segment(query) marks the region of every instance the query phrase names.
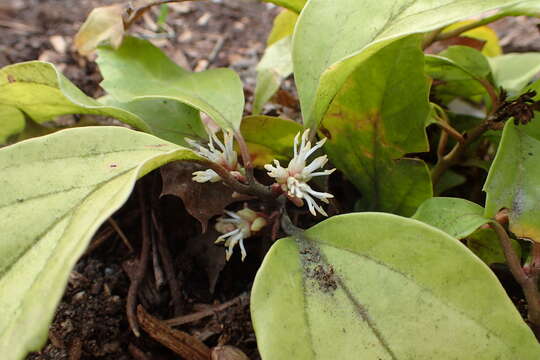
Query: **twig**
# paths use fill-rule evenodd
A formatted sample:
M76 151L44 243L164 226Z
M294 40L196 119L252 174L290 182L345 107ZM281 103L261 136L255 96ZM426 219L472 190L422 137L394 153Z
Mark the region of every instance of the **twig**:
M431 176L434 187L438 182L443 173L449 168L457 163L464 152L468 145L475 141L477 139L489 129L489 124L487 121L474 128L468 133L464 137L464 141L456 143L454 147L448 154L444 156L439 158L437 163L434 167L431 172Z
M146 273L151 245L149 221L147 209L147 205L143 188L139 185L138 190L138 194L141 211L142 233L142 247L140 257L134 277L131 282L129 287L126 304L126 310L128 322L133 333L139 338L140 333L136 315L137 295L139 287L143 280Z
M156 230L154 228L151 232L152 248L152 257L153 271L155 279L156 289L160 290L166 280L164 275L163 270L160 265L159 257L158 253L159 253L157 245L156 236Z
M111 227L107 227L109 228L104 229L101 233L96 236L87 249L83 255L84 256L88 256L104 243L108 238L114 234L114 229Z
M228 36L226 33L225 35L221 36L216 42L216 43L209 56L208 57L208 61L207 68L211 65L213 64L223 47Z
M237 192L242 194L255 196L263 200L270 201L274 201L276 198L276 194L270 190L270 188L261 184L255 180L251 183L247 184L241 183L235 178L231 175L229 171L220 165L216 163L207 161L193 161L203 165L215 171L221 178L224 183L232 189ZM251 176L253 179L253 168L251 168ZM249 178L249 171L248 176Z
M422 43L422 49L425 49L435 42L435 40L440 34L444 28L442 26L441 28L434 30L431 32L427 33Z
M127 237L118 224L111 216L108 220L108 221L112 227L117 233L118 235L129 250L131 254L132 252L133 254L134 250Z
M183 304L180 285L175 274L172 258L168 248L166 238L164 234L162 226L158 222L154 211L152 211L152 218L153 224L157 232L157 246L163 265L174 308L174 314L177 315L183 312Z
M134 344L130 343L128 347L128 350L132 357L136 360L150 360L150 358L140 349L136 346Z
M234 135L237 141L239 146L244 167L246 171L246 176L248 180L248 184L251 185L258 183L254 177L253 172L253 166L250 153L244 138L240 132L241 131L237 131Z
M528 319L533 330L537 338L540 339L540 293L538 289L538 274L534 275L527 275L523 269L520 260L512 246L508 234L502 225L494 220L490 222L490 226L494 229L498 237L507 263L511 273L523 290L528 306Z
M185 359L196 360L210 360L211 354L210 350L203 342L188 334L179 330L173 329L166 325L161 321L146 313L142 306L139 305L137 311L137 316L142 328L155 340L157 341Z
M143 6L133 10L128 19L124 21L124 29L127 30L138 20L150 9L154 6L158 6L163 5L169 3L177 3L189 1L202 1L200 0L159 0Z
M244 293L224 303L217 305L211 306L210 308L194 313L170 319L164 321L164 323L170 326L177 326L192 322L197 321L206 317L214 315L216 312L220 312L236 304L246 302L248 301L249 297L248 293Z
M456 140L461 143L462 143L466 140L463 137L459 132L446 122L442 121L438 121L436 124L442 128L445 133L446 133Z

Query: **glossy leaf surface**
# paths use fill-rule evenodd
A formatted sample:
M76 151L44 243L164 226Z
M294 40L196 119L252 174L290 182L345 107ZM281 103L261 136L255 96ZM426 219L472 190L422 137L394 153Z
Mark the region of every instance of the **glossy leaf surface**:
M259 349L263 360L282 359L314 360L339 359L452 359L469 358L490 360L537 359L540 355L540 346L492 272L460 242L441 231L420 222L388 214L364 213L335 216L313 227L306 232L307 237L280 239L268 253L256 277L252 293L251 310Z

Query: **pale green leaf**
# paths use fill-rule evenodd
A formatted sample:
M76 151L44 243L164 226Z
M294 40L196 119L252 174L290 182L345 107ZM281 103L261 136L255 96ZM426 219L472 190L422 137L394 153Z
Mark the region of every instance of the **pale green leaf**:
M294 12L287 9L283 9L274 19L273 26L267 40L267 47L278 41L288 36L292 35L298 18L298 14Z
M178 101L165 98L145 98L136 100L126 103L120 103L110 96L106 96L99 99L101 103L123 109L137 115L147 123L151 130L151 133L163 139L182 146L187 145L185 138L198 139L207 139L207 134L201 121L199 111Z
M487 93L481 82L489 83L488 79L491 73L491 69L488 60L481 52L466 46L452 46L438 55L426 55L426 63L425 72L432 78L443 82L435 88L437 94L442 96L449 95L453 96L470 97Z
M188 72L177 65L160 50L148 41L127 36L120 47L116 50L109 47L101 47L98 51L99 56L97 61L104 79L101 86L118 101L125 103L141 99L164 98L182 102L208 114L214 121L224 128L238 129L242 118L244 103L243 87L238 75L230 69L213 69L196 73Z
M493 75L496 85L505 89L512 95L517 95L540 71L540 53L512 53L488 59L493 70Z
M118 108L103 105L96 100L87 96L65 77L50 63L37 61L32 61L6 66L0 70L0 104L16 107L38 123L42 123L51 120L60 115L71 114L92 114L117 118L123 122L143 131L151 131L147 124L134 114Z
M261 0L263 1L273 3L279 6L281 6L297 13L301 12L307 0Z
M529 16L540 17L540 2L537 0L528 0L526 1L522 1L519 3L508 8L503 11L504 15L509 16L520 16L524 15Z
M9 138L13 135L20 133L24 129L25 125L25 121L24 114L16 108L12 106L0 104L0 145L6 143Z
M288 36L269 46L266 50L260 62L257 67L257 79L253 105L253 112L255 115L260 113L264 105L275 93L279 88L282 81L292 73L293 69L291 54L291 36Z
M47 338L49 324L66 285L70 271L87 246L91 237L102 223L126 201L138 178L167 162L175 160L194 160L200 158L191 151L147 134L120 127L88 127L60 131L50 135L21 142L0 150L0 232L10 236L3 236L0 242L0 337L0 352L5 360L23 359L29 351L39 350Z
M304 237L280 239L268 253L255 279L251 301L251 311L259 349L263 360L284 359L307 360L407 359L422 360L442 359L515 360L534 360L540 358L540 346L490 269L457 240L437 229L417 221L388 214L365 213L335 216L309 229Z
M515 125L512 120L507 121L497 153L488 175L484 188L487 194L485 216L494 217L500 209L506 208L509 212L509 228L517 237L530 239L540 243L540 189L538 185L540 177L540 130L539 116L537 116L528 125Z
M295 76L302 108L305 127L316 127L324 115L332 99L355 68L378 50L401 37L416 33L421 33L436 29L471 16L499 7L513 5L519 1L499 0L442 0L438 1L426 0L389 0L385 1L375 0L360 1L356 0L311 0L306 5L298 21L293 41L293 59Z
M264 116L248 116L243 119L241 127L241 132L247 143L254 165L259 166L271 163L274 159L282 161L290 160L293 154L293 145L295 136L302 131L302 126L294 121L276 117Z
M459 198L441 197L436 197L427 200L420 206L412 218L423 222L432 226L440 229L455 238L460 239L467 237L475 231L481 226L491 221L483 216L484 208L477 204L467 200Z

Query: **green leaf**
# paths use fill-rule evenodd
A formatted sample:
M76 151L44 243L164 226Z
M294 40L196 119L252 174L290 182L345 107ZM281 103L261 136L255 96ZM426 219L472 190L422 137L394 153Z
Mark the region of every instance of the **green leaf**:
M489 83L488 79L491 73L491 69L488 60L481 52L466 46L452 46L438 55L426 55L426 63L425 72L432 78L443 82L436 87L437 94L443 96L447 95L465 97L470 97L487 93L481 82Z
M540 17L540 3L536 0L529 0L527 1L522 1L515 5L509 7L504 10L503 13L506 16L523 16L521 15L529 16Z
M293 11L297 13L301 12L307 0L261 0L263 1L273 3L277 5L288 9Z
M292 37L288 36L278 41L267 48L260 62L257 67L257 79L254 97L253 110L254 115L260 114L264 105L275 93L279 88L283 79L292 74L293 68L291 54L291 43Z
M306 127L316 127L324 115L330 103L343 84L356 67L367 59L378 50L404 36L434 30L465 18L502 6L508 6L519 2L504 0L444 0L440 1L422 0L389 0L385 1L375 0L360 1L356 0L311 0L305 6L297 24L293 41L293 55L294 71Z
M431 109L428 100L428 82L424 75L424 56L420 48L420 38L416 35L395 42L379 51L355 69L333 101L323 121L324 134L328 139L325 147L331 160L361 192L363 197L358 209L390 212L410 216L423 201L432 196L432 187L428 169L422 161L407 159L397 160L407 153L427 151L428 146L424 128Z
M282 39L293 34L296 23L298 18L298 14L294 12L287 9L283 9L274 19L273 26L267 40L267 47Z
M517 237L530 239L534 241L540 242L540 188L538 184L540 177L540 126L539 116L535 117L530 123L524 126L516 126L511 120L506 123L501 141L495 158L489 172L484 188L487 195L485 217L494 217L500 209L506 208L509 212L509 228Z
M105 106L94 99L87 96L60 73L52 64L38 61L33 61L6 66L0 70L0 104L16 107L38 123L43 123L61 115L70 114L90 114L106 116L117 118L123 122L143 131L150 131L148 125L137 116L121 109L109 106Z
M138 178L168 161L201 159L191 151L150 135L119 127L87 127L60 131L51 135L24 141L0 150L0 232L10 236L3 236L0 243L0 351L5 360L22 359L30 351L39 350L47 339L48 327L66 285L70 271L87 246L92 236L101 224L125 202Z
M248 116L243 119L241 127L241 132L248 146L253 162L255 166L260 166L271 163L273 159L282 160L289 160L293 154L293 148L294 138L298 133L302 131L302 126L294 121L276 117L264 116Z
M475 231L481 226L491 221L483 216L484 208L477 204L467 200L459 198L441 197L436 197L427 200L420 206L412 218L420 221L442 230L454 238L461 239L467 237Z
M540 71L540 53L516 53L514 54L508 54L488 59L493 70L493 75L495 82L498 87L502 87L509 92L510 95L517 95Z
M303 237L280 239L270 250L256 276L251 299L251 311L259 349L263 359L325 360L330 359L481 359L531 360L540 358L540 346L492 272L460 242L439 230L417 221L389 214L363 213L335 216L309 229Z
M163 98L144 98L125 103L121 103L117 101L111 96L105 96L98 100L104 104L124 109L138 116L146 122L151 129L151 133L163 139L183 146L187 145L185 137L196 139L198 138L207 139L207 134L201 121L199 111L189 106L174 100Z
M442 175L439 180L434 186L434 195L439 195L453 188L463 184L467 181L466 177L458 173L451 170L446 170Z
M11 136L22 132L25 126L25 121L24 114L16 108L12 106L0 104L0 145L4 144Z
M213 69L197 73L188 72L177 65L162 52L148 41L130 37L126 37L118 51L108 47L101 47L98 51L99 56L97 61L104 79L101 86L118 101L125 103L141 99L148 99L163 98L182 102L208 114L211 118L223 128L238 129L242 118L244 103L243 89L241 81L236 73L228 69Z
M506 259L502 250L497 234L491 229L479 229L467 237L466 241L468 248L487 264L490 265L496 263L506 263ZM512 246L518 257L521 257L521 248L518 242L514 239L510 239Z

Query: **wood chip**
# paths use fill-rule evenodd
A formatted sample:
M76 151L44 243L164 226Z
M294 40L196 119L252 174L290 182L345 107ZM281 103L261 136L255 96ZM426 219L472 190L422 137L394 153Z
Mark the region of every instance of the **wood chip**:
M67 49L67 43L63 36L58 35L54 35L49 38L49 40L55 51L61 54L65 54Z
M193 360L211 360L211 351L205 344L188 334L179 330L173 329L166 325L162 321L155 318L147 313L142 306L139 305L137 309L137 315L139 324L142 329L149 334L152 338L168 348L183 358Z

